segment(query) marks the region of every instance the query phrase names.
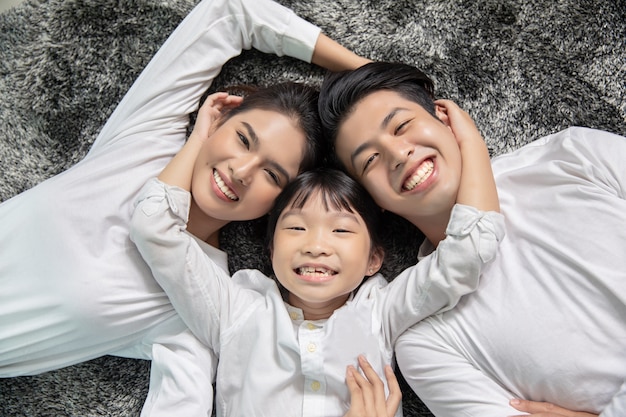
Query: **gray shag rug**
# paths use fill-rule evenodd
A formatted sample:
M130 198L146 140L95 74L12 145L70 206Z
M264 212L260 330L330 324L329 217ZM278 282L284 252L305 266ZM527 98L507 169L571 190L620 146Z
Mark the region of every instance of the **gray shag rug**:
M416 64L434 77L439 96L455 100L473 116L494 155L510 151L537 138L574 125L587 126L626 135L626 0L438 0L279 0L347 46L370 59L400 61ZM196 0L31 0L0 15L0 202L71 166L84 156L104 122L144 66L173 29L196 4ZM34 377L0 379L0 416L138 416L149 385L149 362L105 357ZM319 84L325 72L304 63L249 51L229 63L211 89L239 83L264 84L286 80ZM389 277L413 261L422 236L402 221L390 216L387 240L390 254L383 270ZM253 267L268 269L260 258L260 241L240 238L256 231L258 223L232 225L223 236L223 246L231 255L230 268ZM429 416L428 412L405 385L404 410L406 416Z

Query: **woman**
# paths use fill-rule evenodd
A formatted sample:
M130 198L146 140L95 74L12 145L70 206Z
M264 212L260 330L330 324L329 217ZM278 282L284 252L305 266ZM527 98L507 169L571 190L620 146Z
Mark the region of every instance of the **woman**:
M477 291L465 297L456 308L417 324L400 337L396 349L398 364L408 383L436 415L504 416L518 413L508 402L515 397L558 404L564 408L521 402L511 402L519 409L556 416L601 415L607 417L626 415L626 280L624 274L626 270L626 173L621 162L626 154L626 139L606 132L579 128L572 128L529 144L515 152L494 159L492 164L507 232L495 261L484 270ZM330 75L323 84L319 104L322 122L335 149L338 162L366 187L380 206L405 218L425 233L427 239L420 251L420 257L428 253L441 242L461 182L459 149L444 112L433 98L433 83L418 69L403 64L373 63L344 74ZM408 187L409 181L427 164L420 187Z
M7 201L0 206L2 254L0 268L0 376L5 377L41 373L108 354L152 360L150 391L142 412L146 415L207 415L212 407L212 385L215 357L187 330L127 236L133 198L148 178L156 175L185 144L188 116L223 64L230 58L251 47L312 62L333 69L356 67L362 60L320 34L320 30L294 15L291 11L271 1L207 1L200 3L174 32L135 82L101 131L86 158L68 170ZM264 90L267 97L290 100L286 105L264 108L266 101L246 109L246 101L223 123L228 135L209 142L196 163L195 203L205 211L191 216L194 226L190 228L205 252L226 270L226 255L215 247L220 228L229 221L255 218L264 214L284 184L317 159L315 149L306 151L307 143L315 145L315 102L316 94L306 87L284 87L282 91ZM268 152L278 144L289 144L291 152ZM195 129L204 129L200 119ZM234 100L226 107L238 107Z

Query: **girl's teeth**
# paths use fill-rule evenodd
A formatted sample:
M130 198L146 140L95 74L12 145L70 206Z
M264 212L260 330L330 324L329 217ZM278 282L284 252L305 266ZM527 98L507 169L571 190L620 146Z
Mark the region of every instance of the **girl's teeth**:
M418 185L422 183L429 177L433 170L434 164L432 160L428 160L423 163L412 177L407 181L405 183L403 188L409 191L413 189Z
M298 273L301 275L316 276L327 276L332 275L332 271L324 269L320 269L309 267L302 267L298 269Z
M238 201L238 198L226 185L222 179L217 171L218 170L213 170L213 175L216 183L219 189L230 199L234 201Z

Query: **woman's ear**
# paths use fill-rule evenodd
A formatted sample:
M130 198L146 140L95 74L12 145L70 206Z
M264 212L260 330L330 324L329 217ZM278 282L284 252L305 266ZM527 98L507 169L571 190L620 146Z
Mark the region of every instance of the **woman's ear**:
M378 248L373 248L370 254L367 272L366 275L371 276L378 272L382 266L384 258L384 250L380 247L376 247Z

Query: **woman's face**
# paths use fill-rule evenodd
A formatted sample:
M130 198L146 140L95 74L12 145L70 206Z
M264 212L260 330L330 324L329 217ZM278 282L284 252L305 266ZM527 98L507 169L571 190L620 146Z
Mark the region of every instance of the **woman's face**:
M362 183L381 207L397 214L416 224L414 219L427 217L450 211L456 200L461 175L461 156L458 144L450 128L427 112L424 108L392 91L378 91L367 96L357 103L352 111L340 127L335 145L337 154L349 173Z
M196 161L193 172L191 190L196 205L208 216L215 219L230 221L255 219L267 213L281 189L298 174L305 147L305 134L293 120L275 111L259 110L255 109L235 115L227 120L206 140Z

